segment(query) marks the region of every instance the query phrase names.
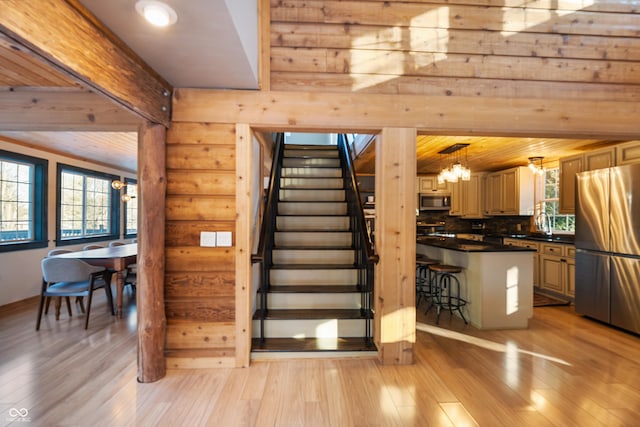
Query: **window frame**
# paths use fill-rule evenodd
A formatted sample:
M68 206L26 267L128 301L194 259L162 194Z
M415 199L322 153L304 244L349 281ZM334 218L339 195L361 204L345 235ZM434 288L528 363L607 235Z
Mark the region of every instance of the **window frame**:
M31 225L33 228L33 239L28 241L0 242L0 253L33 249L48 247L48 218L47 214L48 192L48 171L49 161L45 159L26 155L4 150L0 150L0 158L9 162L24 163L31 164L34 168L33 181L33 222Z
M136 238L138 234L138 223L139 215L137 215L136 222L136 233L128 233L127 220L128 222L128 212L127 207L129 202L125 202L127 203L123 203L123 219L124 217L123 226L124 227L123 232L124 238ZM124 182L128 185L125 188L125 193L129 195L128 190L130 184L135 184L137 189L137 179L124 178ZM139 206L137 204L137 193L136 196L136 213L138 213Z
M90 237L66 238L62 239L61 232L62 208L61 202L62 184L62 173L67 172L79 174L89 177L108 180L110 183L120 177L112 174L92 170L61 163L57 163L57 170L56 201L56 245L61 246L82 244L112 240L118 240L120 233L120 206L119 191L114 189L110 186L110 204L109 215L110 233ZM85 199L82 203L86 203Z
M545 168L544 173L537 178L536 185L539 189L536 193L536 197L535 204L536 208L535 215L543 213L551 217L552 229L552 234L569 235L575 235L575 215L558 213L559 203L560 180L559 178L560 170L559 166L554 166L552 167ZM555 191L557 197L546 198L547 176L550 170L557 170L556 186ZM573 230L566 230L554 228L558 222L557 217L565 217L568 222L570 217L573 217ZM549 203L556 203L556 211L551 214L548 212L547 205Z

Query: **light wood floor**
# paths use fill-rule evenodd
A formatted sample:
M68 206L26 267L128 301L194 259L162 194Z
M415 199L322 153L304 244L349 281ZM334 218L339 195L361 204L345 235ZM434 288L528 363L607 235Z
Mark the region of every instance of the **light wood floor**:
M595 426L640 425L640 338L577 316L571 307L536 307L529 330L509 331L479 331L445 315L436 329L433 317L418 316L427 331L417 332L416 363L410 366L382 366L374 360L334 359L256 361L247 369L172 371L161 381L149 384L136 383L135 305L129 301L124 319L118 320L106 314L104 299L97 298L88 332L83 330L80 315L69 320L64 312L57 323L51 313L44 319L40 333L34 330L37 302L33 300L0 308L0 425L28 425L10 416L25 407L32 426L70 426L366 426Z

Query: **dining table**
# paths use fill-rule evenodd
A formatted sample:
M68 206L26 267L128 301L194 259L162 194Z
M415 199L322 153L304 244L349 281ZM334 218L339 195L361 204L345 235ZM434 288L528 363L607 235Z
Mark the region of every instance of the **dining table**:
M137 262L137 243L123 245L77 251L56 255L54 257L79 259L86 262L91 265L100 266L110 269L115 273L117 290L116 295L116 315L121 318L123 313L122 307L123 303L123 294L125 274L128 266Z

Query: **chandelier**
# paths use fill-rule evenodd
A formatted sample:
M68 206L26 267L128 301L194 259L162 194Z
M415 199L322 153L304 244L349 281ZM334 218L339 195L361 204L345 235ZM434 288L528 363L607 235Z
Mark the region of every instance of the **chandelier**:
M446 148L438 152L441 156L446 156L445 166L441 170L437 177L439 185L447 182L469 181L471 173L467 165L467 148L469 144L459 143ZM462 156L460 151L464 148L464 156ZM464 164L462 161L464 157Z
M529 157L528 159L529 161L528 166L533 173L539 175L543 175L545 172L545 170L542 162L544 157L538 157L540 156L536 157Z

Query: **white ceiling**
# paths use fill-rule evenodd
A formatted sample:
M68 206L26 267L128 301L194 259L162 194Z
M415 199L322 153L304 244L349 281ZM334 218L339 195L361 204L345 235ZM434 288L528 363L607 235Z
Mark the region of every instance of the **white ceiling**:
M175 24L166 28L152 27L135 10L135 0L80 0L96 17L119 37L149 65L174 87L189 88L258 89L258 11L257 0L162 0L176 11L178 18Z

